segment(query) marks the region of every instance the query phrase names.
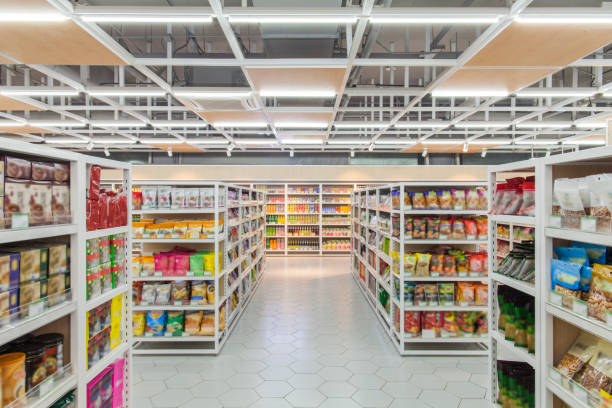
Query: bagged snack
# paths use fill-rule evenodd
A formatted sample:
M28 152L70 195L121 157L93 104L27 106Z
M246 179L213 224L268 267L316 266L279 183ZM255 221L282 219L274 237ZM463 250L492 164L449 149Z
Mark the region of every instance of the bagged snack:
M436 240L440 239L439 238L439 230L440 220L436 218L428 218L426 219L427 231L427 239Z
M561 373L561 374L570 379L573 379L576 374L588 363L596 352L598 341L595 337L582 331L572 346L555 366Z
M171 190L171 208L174 209L180 209L185 208L185 193L184 188L176 187L172 187Z
M477 233L477 239L480 240L486 240L488 236L488 222L486 217L477 217L475 218Z
M142 209L157 209L157 186L142 186L141 190L142 196Z
M455 313L451 311L442 312L442 326L441 337L457 337L460 333L459 326L456 320Z
M598 263L601 264L606 264L606 247L599 245L580 242L572 242L570 247L581 248L585 248L590 264Z
M141 257L141 262L142 268L141 275L146 276L154 276L155 272L155 258L152 256L145 256Z
M210 283L207 288L207 299L209 304L214 304L215 290L215 288L214 283Z
M415 217L413 221L413 228L412 239L426 239L426 223L424 218L420 217Z
M447 219L442 219L440 220L439 231L439 239L442 240L446 240L450 239L452 232L451 220Z
M475 220L471 219L466 219L462 222L464 222L465 231L465 235L467 240L476 240L478 237L478 233L477 224Z
M584 265L589 266L589 261L587 253L584 248L572 247L555 247L554 250L555 254L560 260L577 264L582 266Z
M167 315L165 311L147 311L146 318L146 324L147 322L146 331L147 334L153 336L163 336L165 331L166 321Z
M168 312L167 322L166 327L166 333L169 333L173 335L179 336L183 333L184 327L184 314L181 310L180 312Z
M421 192L413 192L415 193L411 193L412 203L412 208L415 210L423 210L427 209L427 207L425 197L423 193Z
M416 273L416 269L418 260L418 256L415 254L405 254L404 257L404 272L405 276L414 276Z
M172 187L170 186L158 186L157 189L157 207L160 208L171 208L171 197Z
M487 314L484 312L477 312L476 315L476 329L475 333L480 335L484 335L488 334L488 325Z
M586 215L580 195L580 191L578 181L575 179L556 179L554 183L554 189L553 193L561 209L561 214L568 216L581 216Z
M443 270L442 276L449 277L456 277L457 273L455 261L455 256L451 255L444 255L444 259Z
M214 206L214 188L201 188L199 189L200 195L200 207L203 208L213 208Z
M438 199L436 191L432 190L431 190L424 193L425 196L426 206L428 210L435 210L439 209L440 205L439 207Z
M588 362L581 379L580 383L585 389L597 391L602 390L608 393L612 393L612 344L605 341L600 341L594 354L589 362Z
M488 209L488 192L486 188L484 187L477 187L477 191L479 198L479 203L478 210L482 210L484 211Z
M173 237L177 238L178 239L187 239L188 223L186 222L175 222L173 226Z
M452 209L456 211L461 211L465 210L465 203L466 205L465 196L465 190L461 189L457 190L458 189L451 189L450 194L451 192L452 202Z
M404 282L404 301L406 305L410 305L411 306L415 304L415 298L416 286L414 282Z
M413 208L412 209L411 193L406 191L404 193L404 208L407 210L412 210Z
M522 202L520 208L517 213L518 215L527 216L535 216L535 182L526 182L522 184Z
M160 284L156 286L156 293L155 304L158 305L168 305L170 302L171 293L172 285L169 283L165 284Z
M185 332L191 335L197 335L200 329L201 324L203 315L203 311L186 311L184 319L184 328Z
M475 285L475 300L474 304L477 305L483 306L487 305L488 301L488 285L484 284L479 284Z
M562 304L570 309L572 307L573 299L580 299L580 275L581 265L556 259L551 259L551 282L554 290L562 294Z
M179 305L186 304L189 300L190 296L189 291L189 281L174 281L172 285L172 290L171 294L172 304Z
M430 265L430 272L431 276L439 276L443 270L444 256L445 255L435 254L431 256Z
M428 306L439 306L438 288L436 284L435 283L431 284L428 283L424 285L425 287L425 298Z
M185 204L186 208L198 208L200 204L200 192L199 188L185 188Z
M466 235L464 221L461 219L454 219L452 223L452 228L451 239L456 240L464 240L466 239Z
M453 198L450 190L439 190L437 191L439 203L439 208L442 210L452 210L453 208Z
M426 305L426 297L425 284L421 283L417 283L416 285L415 283L415 288L414 303L419 306Z
M420 312L405 311L404 314L404 332L412 337L418 337L421 329L420 318L421 317ZM400 309L395 309L398 310Z
M153 305L155 304L157 292L156 288L156 284L150 283L143 284L143 285L141 297L141 303L147 305Z
M207 299L207 285L205 281L192 281L191 297L192 303L197 301L197 304L204 305L208 304Z
M455 260L457 275L460 276L467 276L469 271L469 260L468 256L462 254L460 255L455 255Z
M427 337L440 337L440 334L442 325L442 321L441 312L427 311L422 313L422 327L423 331L428 330ZM425 338L425 332L424 335Z
M470 335L474 333L475 323L475 316L474 312L457 312L456 315L457 322L461 331L463 335Z
M431 258L431 254L429 254L419 253L418 255L417 253L418 259L416 267L415 276L421 276L425 277L429 276L429 267Z
M438 285L439 299L441 306L450 306L454 305L454 301L455 297L454 292L455 285L452 283L439 283Z
M467 282L457 282L457 301L460 306L470 306L474 304L475 298L475 287L473 283Z
M612 266L606 265L594 264L593 267L588 298L588 315L602 321L607 322L607 312L612 310Z
M407 238L408 238L412 237L413 233L413 219L409 217L407 217L405 218L404 229L404 233Z
M215 332L215 316L214 312L210 312L203 315L201 326L198 334L202 336L214 336ZM220 311L219 322L219 329L223 331L222 324L221 312Z
M133 312L132 316L132 320L133 336L138 337L144 336L146 325L145 311L139 311L137 312Z
M466 209L469 210L478 210L479 208L480 202L480 198L475 188L473 188L466 191Z

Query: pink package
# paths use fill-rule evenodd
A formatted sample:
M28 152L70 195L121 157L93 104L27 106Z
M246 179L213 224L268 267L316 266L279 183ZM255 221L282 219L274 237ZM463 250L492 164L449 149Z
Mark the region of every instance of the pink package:
M162 253L154 255L155 265L155 272L157 273L161 271L162 275L167 275L168 271L168 265L169 257L167 253Z
M185 276L190 267L190 255L185 253L175 253L174 272L174 276Z
M124 400L124 373L125 359L117 359L111 366L113 367L113 401L112 408L122 408Z
M90 381L87 385L87 408L100 408L102 405L102 393L101 386L102 378L113 369L111 365L105 369L99 374Z

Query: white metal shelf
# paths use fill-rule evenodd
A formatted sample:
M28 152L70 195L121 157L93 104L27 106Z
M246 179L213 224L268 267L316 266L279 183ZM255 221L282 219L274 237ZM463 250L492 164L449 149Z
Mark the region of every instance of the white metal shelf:
M487 306L456 306L458 305L450 306L446 306L441 305L437 306L405 306L404 309L406 311L466 311L487 312Z
M470 277L469 276L463 277L442 277L444 276L436 277L416 277L412 276L408 277L404 276L404 281L429 282L466 282L470 281L477 282L488 281L488 276Z
M550 302L546 302L545 308L546 312L579 328L584 331L591 333L605 340L610 341L612 340L612 327L607 325L603 322L592 318L584 317L572 311L561 306L556 305Z
M514 288L515 289L532 296L536 296L536 291L535 284L530 283L518 280L496 273L490 273L491 279Z
M169 208L159 208L155 209L150 209L132 210L132 215L161 215L184 214L211 214L215 212L215 208L179 208L175 209Z
M0 244L30 240L41 239L67 235L74 234L77 232L77 224L55 224L51 225L34 227L19 229L10 229L0 230Z
M113 349L106 355L86 371L85 378L86 383L88 383L110 364L116 360L123 357L124 354L130 350L130 344L125 341L123 341Z
M56 383L54 382L52 389L47 393L37 398L33 401L29 400L26 406L28 408L48 408L65 395L71 390L77 388L77 378L76 374L73 374L61 379Z
M147 305L133 304L132 309L134 311L147 311L151 310L164 311L201 311L199 310L207 311L214 310L215 306L213 305Z
M85 239L91 239L103 237L111 235L124 234L128 233L130 227L126 226L117 227L90 231L85 233Z
M494 222L502 224L507 224L529 226L535 226L536 221L534 216L529 216L505 215L490 214L489 217Z
M215 280L215 276L152 276L144 277L140 276L138 277L133 277L131 281L188 281L197 280L195 281L202 280Z
M94 298L87 301L85 307L87 311L88 311L107 302L111 300L115 297L119 295L124 293L128 293L131 286L127 284L123 284L118 287L104 293Z
M190 335L186 336L185 335L181 336L145 336L133 337L133 342L215 342L215 336L206 336Z
M404 210L404 214L409 215L465 215L484 216L488 213L486 210Z
M212 243L216 242L214 238L186 239L173 239L134 239L132 242L136 244L160 243L179 243L183 244L188 243Z
M68 301L50 308L37 316L12 322L0 328L0 344L5 344L13 340L33 331L65 316L72 313L76 310L76 301Z
M546 387L550 392L554 394L566 403L569 407L574 408L589 408L591 406L581 401L568 390L555 382L549 378L546 378L545 381Z
M432 338L414 337L404 336L404 342L411 343L484 343L488 342L489 336L483 336L461 337L460 336L454 337L436 337Z
M549 227L545 229L547 237L567 240L570 241L576 241L611 247L612 245L612 234L588 232L578 230L554 228Z
M523 348L517 347L512 343L504 338L500 332L494 329L490 334L491 338L497 342L498 347L503 347L503 349L512 354L514 358L518 359L520 361L525 362L532 366L535 370L536 366L536 355L528 352L527 348Z
M433 244L442 245L446 244L463 245L485 245L489 242L485 240L452 240L454 239L446 240L441 240L419 239L408 239L404 240L404 244Z

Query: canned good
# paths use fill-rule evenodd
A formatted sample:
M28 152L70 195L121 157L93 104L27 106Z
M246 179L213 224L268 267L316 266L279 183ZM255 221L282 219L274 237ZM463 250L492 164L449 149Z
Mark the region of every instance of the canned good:
M0 368L2 383L2 405L5 406L24 396L25 394L25 354L20 352L18 353L11 353L0 355Z
M22 345L21 351L26 354L25 364L26 370L26 391L28 391L35 387L47 378L45 363L46 359L45 352L45 347L39 343L32 342Z
M36 337L36 341L44 346L46 359L45 363L46 373L48 377L64 367L63 361L63 342L64 336L59 333L48 333Z

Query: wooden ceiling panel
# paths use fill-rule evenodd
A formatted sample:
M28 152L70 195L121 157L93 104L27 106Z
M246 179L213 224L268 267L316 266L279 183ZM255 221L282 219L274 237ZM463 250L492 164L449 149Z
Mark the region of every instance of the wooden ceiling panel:
M489 150L492 148L502 145L468 145L468 152L463 152L463 144L429 145L417 144L408 148L401 150L401 153L422 153L424 148L427 147L428 153L479 153L485 148Z
M229 111L216 111L214 112L197 112L198 115L210 123L219 122L243 122L247 123L250 122L267 122L265 116L262 112L256 111L247 111L243 112Z
M332 89L337 92L341 89L346 69L344 68L246 68L247 71L252 80L257 91L274 89L275 90L289 90L297 88L315 90L327 90Z
M441 90L463 91L467 93L479 90L489 90L513 92L531 84L555 72L556 68L543 68L539 69L531 68L504 69L486 68L478 68L468 69L464 68L456 72L452 76L436 89Z
M26 110L39 111L44 109L21 102L11 98L0 95L0 111L22 111Z
M17 126L13 127L0 127L0 133L17 134L23 133L42 134L53 134L54 132L47 130L39 128L28 126Z
M565 66L583 57L612 42L612 25L608 24L530 24L514 22L495 38L491 41L465 65L470 66Z
M324 122L329 123L332 119L332 112L271 112L270 115L271 119L275 122Z
M167 151L171 148L173 152L178 153L201 153L203 150L191 145L186 143L180 144L147 144L161 150Z

